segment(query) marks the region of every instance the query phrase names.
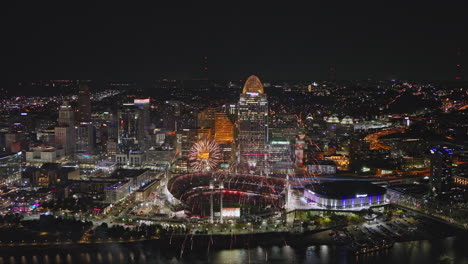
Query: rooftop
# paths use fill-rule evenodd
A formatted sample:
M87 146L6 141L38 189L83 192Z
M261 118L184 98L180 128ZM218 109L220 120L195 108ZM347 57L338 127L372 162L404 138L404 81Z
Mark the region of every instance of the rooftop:
M428 193L428 188L425 186L427 185L419 184L401 184L397 185L393 185L388 188L395 191L396 191L400 193L409 194L413 196L422 196Z
M334 182L327 182L319 184L315 184L307 185L305 188L320 195L330 198L353 198L357 196L357 195L368 196L383 195L386 191L386 189L377 185L368 182L360 181L338 181Z
M134 178L142 174L146 171L148 171L145 169L118 169L114 171L110 177L110 178L117 179L130 178Z
M151 181L138 190L138 192L143 192L147 190L147 189L151 187L156 183L160 181L160 179L155 179Z

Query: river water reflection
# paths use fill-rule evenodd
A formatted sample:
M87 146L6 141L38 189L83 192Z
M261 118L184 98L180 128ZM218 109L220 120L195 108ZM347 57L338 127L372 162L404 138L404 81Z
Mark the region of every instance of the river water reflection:
M0 263L19 263L23 264L36 263L129 263L230 263L234 264L255 263L390 263L394 264L413 263L439 263L444 259L453 261L448 263L468 263L468 237L464 236L452 237L436 240L428 240L396 243L392 249L363 256L351 256L345 247L322 245L316 245L300 247L283 246L259 247L248 249L230 249L220 250L184 252L181 258L179 252L172 252L149 245L144 245L125 247L116 244L103 246L99 249L84 248L69 250L45 250L29 253L10 251L4 251L0 257Z

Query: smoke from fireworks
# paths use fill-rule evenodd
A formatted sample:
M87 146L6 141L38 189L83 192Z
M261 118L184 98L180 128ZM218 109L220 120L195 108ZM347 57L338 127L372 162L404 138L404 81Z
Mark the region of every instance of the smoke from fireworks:
M191 167L198 171L202 171L211 170L217 167L221 160L221 152L218 144L214 140L202 139L193 145L190 151L188 159Z

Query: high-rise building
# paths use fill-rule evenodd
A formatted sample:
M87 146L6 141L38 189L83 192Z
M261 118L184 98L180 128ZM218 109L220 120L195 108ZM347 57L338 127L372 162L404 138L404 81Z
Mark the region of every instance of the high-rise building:
M84 82L80 82L79 88L78 101L77 120L78 124L85 123L90 123L91 121L91 103L89 86Z
M228 114L225 112L219 112L215 114L215 140L219 145L222 155L220 167L221 169L230 170L234 169L233 163L235 156L233 152L234 138L234 124L229 118Z
M440 147L436 148L432 148L430 151L431 153L430 180L430 184L431 190L433 195L438 195L443 194L449 191L451 187L453 181L452 166L452 159L453 153L452 149L445 147Z
M118 140L119 148L121 152L126 153L130 150L144 150L146 147L145 118L145 108L140 108L140 106L133 103L125 103L118 112Z
M116 112L114 113L111 109L107 109L108 111L97 112L93 113L92 123L96 131L96 142L103 147L109 139L115 139L115 142L118 137L117 126L117 116Z
M91 111L91 107L90 90L88 85L85 81L80 81L79 87L78 102L77 116L76 139L76 146L75 151L81 153L93 153L95 145L96 140L95 139L94 127L92 126Z
M139 117L137 108L135 108L134 104L124 104L118 112L118 143L120 152L125 153L132 149L136 149L137 143L138 143L137 136L137 132L139 125L138 119Z
M276 175L285 175L293 168L293 164L291 156L292 156L292 147L290 141L282 141L274 140L269 142L268 149L268 174L272 173Z
M237 105L235 104L225 104L227 105L223 105L224 110L228 117L231 121L231 122L235 123L237 119Z
M74 124L74 113L72 108L68 101L64 101L62 105L61 104L59 112L58 125L61 126L73 126Z
M134 99L134 104L139 110L141 118L141 122L137 137L140 142L140 146L144 149L148 148L150 144L150 136L149 132L151 129L150 107L150 98L145 98L143 99Z
M215 113L215 123L214 121L215 129L215 139L218 144L225 144L232 143L234 140L234 127L233 123L229 119L227 114L223 112L219 112L221 113Z
M76 127L76 152L81 153L94 153L96 140L95 137L95 131L94 126L90 124L82 123L82 124Z
M65 155L73 155L75 150L75 139L74 114L73 110L68 102L64 101L59 111L58 125L55 129L54 133L55 139L55 143L59 146L63 148L65 152Z
M163 106L160 110L156 112L157 119L160 121L159 126L163 128L164 130L169 131L176 131L180 129L181 127L179 124L179 122L181 114L181 102L179 101L165 101Z
M236 141L238 155L237 156L238 172L247 173L263 174L266 168L268 135L268 101L262 84L257 76L252 75L246 80L237 108Z
M66 126L68 127L55 127L54 136L55 134L55 144L59 147L63 148L65 152L65 155L70 156L68 155L73 155L75 150L75 128L70 126Z

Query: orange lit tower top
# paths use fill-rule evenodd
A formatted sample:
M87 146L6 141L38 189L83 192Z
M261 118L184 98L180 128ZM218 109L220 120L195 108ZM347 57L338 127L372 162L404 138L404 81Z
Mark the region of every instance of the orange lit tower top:
M261 82L257 76L253 75L250 75L244 84L242 93L245 94L248 92L255 92L261 94L265 93L264 92L264 88Z

